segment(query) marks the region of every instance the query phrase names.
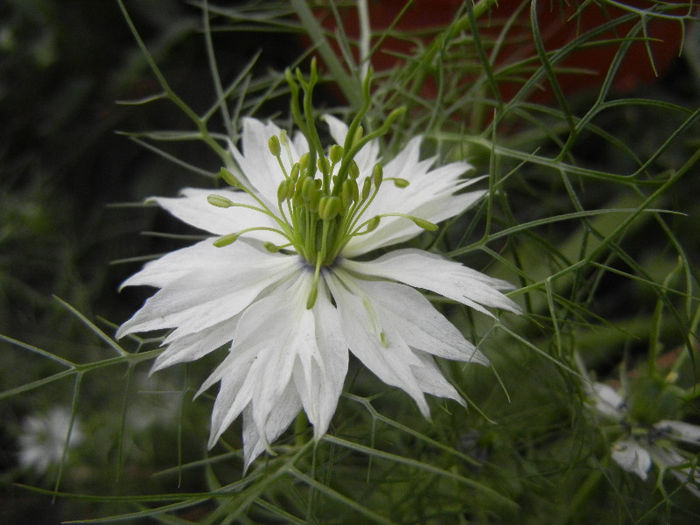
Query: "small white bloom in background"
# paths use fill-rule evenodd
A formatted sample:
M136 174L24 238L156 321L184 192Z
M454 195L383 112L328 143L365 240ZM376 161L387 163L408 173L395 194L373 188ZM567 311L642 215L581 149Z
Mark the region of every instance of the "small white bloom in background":
M22 422L22 432L19 437L19 464L23 469L32 470L39 475L45 474L50 468L60 463L67 440L71 417L70 408L57 407L45 414L40 414L29 416ZM79 423L77 417L72 426L68 449L74 448L83 442L84 436Z
M336 145L324 151L311 124L291 139L277 125L248 118L243 120L242 151L230 146L235 165L221 173L233 189L183 189L180 198L157 197L152 200L179 219L215 236L149 263L125 282L123 286L146 285L161 288L135 315L121 326L116 336L159 329L172 329L163 342L165 349L154 363L153 371L197 359L228 343L231 351L199 390L221 383L213 410L209 447L213 446L233 421L242 414L245 468L281 434L303 408L318 439L325 433L334 414L348 368L348 349L383 382L402 389L413 398L424 417L430 415L425 393L464 402L453 386L444 378L433 356L488 365L488 361L416 288L425 289L490 315L487 307L519 312L518 306L500 292L512 286L442 257L417 249L397 249L373 259L363 257L373 250L394 246L464 211L484 195L484 191L460 192L477 180L460 178L473 167L462 161L435 168L435 158L420 160L421 139L417 136L389 162L379 158L379 143L371 136L364 137L358 118L349 126L330 116L324 117Z
M649 427L635 427L633 422L627 420L627 406L620 394L611 387L602 383L587 383L587 389L590 400L599 414L605 417L625 424L631 436L618 439L612 446L611 457L620 467L639 476L642 480L646 480L653 462L662 472L669 471L695 495L700 497L700 468L676 450L673 441L679 441L700 446L700 427L685 422L672 420L662 420Z

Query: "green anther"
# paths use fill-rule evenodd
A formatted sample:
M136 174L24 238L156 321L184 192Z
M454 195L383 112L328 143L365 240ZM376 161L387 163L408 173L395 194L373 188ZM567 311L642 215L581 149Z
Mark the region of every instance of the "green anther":
M338 186L340 181L340 180L337 174L332 177L332 182L334 187Z
M311 212L317 213L319 209L319 204L323 194L316 188L312 193L311 200L307 203L307 207Z
M389 348L389 342L387 337L384 331L383 330L380 334L380 341L383 347L387 348L388 346Z
M341 145L335 144L330 148L330 152L329 155L331 163L334 164L338 163L341 159L343 154L343 149Z
M316 301L318 293L318 286L316 281L315 280L307 298L306 307L307 310L312 309Z
M349 169L349 174L352 179L357 179L360 173L359 167L356 162L352 159Z
M367 225L366 232L370 232L375 230L379 225L380 221L380 217L379 216L375 216L367 222Z
M323 156L320 156L317 161L317 166L319 170L323 173L328 173L330 170L330 166L329 162L327 158Z
M235 205L230 199L219 195L212 194L207 197L207 200L211 205L222 208L227 208Z
M308 201L312 198L313 192L316 188L314 180L308 176L304 178L302 186L302 191L301 191L304 201Z
M410 184L408 180L401 178L392 178L393 182L396 187L400 188L404 188L408 186Z
M281 148L279 139L275 134L268 139L268 147L271 153L275 157L279 157L281 152Z
M355 132L353 137L352 146L355 146L362 138L364 134L364 131L362 125L358 126Z
M295 163L292 167L290 174L290 176L291 180L295 181L298 179L300 171L300 167L299 163Z
M279 137L281 144L285 147L287 147L289 143L287 131L283 129L280 133Z
M240 234L236 233L232 233L218 238L213 244L217 247L222 247L227 246L234 243L238 238Z
M372 185L371 179L368 177L364 179L361 195L363 201L367 199L369 197L371 190L371 183Z
M236 177L228 170L225 168L221 168L219 174L220 177L229 185L236 188L240 187L240 183Z
M353 182L350 178L343 183L341 193L341 198L343 206L346 210L350 206L353 200L352 197L352 191L351 182Z
M277 194L278 201L281 202L287 199L290 195L291 191L294 187L294 182L290 179L284 179L278 187Z
M378 189L381 185L383 178L383 170L382 166L379 163L374 166L373 171L373 181L376 189L377 188Z
M281 247L278 246L273 243L268 241L264 243L264 246L267 251L271 253L276 253L280 251Z
M356 180L352 179L350 179L345 182L349 183L351 191L352 200L356 202L359 200L359 191L358 186Z
M341 211L342 205L340 198L336 196L325 196L320 199L319 205L319 209L318 213L320 219L325 220L330 220L334 218Z
M292 197L292 205L295 207L301 207L304 205L304 201L301 192L295 192Z
M306 153L302 154L299 160L299 165L301 170L304 171L308 168L309 163L310 159L310 155L307 151Z
M416 225L425 230L430 231L435 231L439 228L437 225L429 221L417 217L409 216L409 217Z

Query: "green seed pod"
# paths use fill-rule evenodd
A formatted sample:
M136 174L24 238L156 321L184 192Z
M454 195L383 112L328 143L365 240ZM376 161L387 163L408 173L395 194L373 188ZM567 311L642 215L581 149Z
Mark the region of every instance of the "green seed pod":
M268 147L271 153L275 157L280 157L281 148L279 139L275 134L268 139Z
M207 200L211 205L222 208L227 208L235 205L230 199L219 195L212 194L207 197Z
M380 188L383 178L383 170L382 166L379 163L374 166L373 171L373 181L376 188Z
M343 153L343 149L341 145L335 144L330 149L329 155L331 163L335 164L341 160Z

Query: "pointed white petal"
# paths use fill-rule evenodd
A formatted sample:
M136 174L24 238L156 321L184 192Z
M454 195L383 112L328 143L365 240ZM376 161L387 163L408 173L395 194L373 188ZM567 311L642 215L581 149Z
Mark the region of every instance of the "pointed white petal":
M670 420L662 420L654 425L655 428L664 432L669 433L671 438L677 440L686 442L692 444L700 444L700 426L695 425L680 421Z
M484 195L486 191L476 191L456 195L448 194L439 196L425 203L412 206L411 202L403 196L396 202L405 204L393 205L393 211L389 211L389 205L386 212L370 209L363 216L369 218L382 213L403 213L427 220L435 224L460 214L467 209ZM349 258L355 257L369 252L381 247L385 247L404 242L420 234L424 231L412 221L402 217L386 217L381 219L380 227L368 234L353 237L343 250L342 255Z
M260 197L270 206L276 206L278 185L284 180L284 174L281 169L276 158L271 155L268 145L268 140L274 135L279 136L281 129L272 122L265 123L253 118L244 118L243 122L242 141L242 154L234 149L233 154L238 165ZM291 166L287 160L286 151L282 151L281 158L288 174ZM292 160L296 162L298 158Z
M359 181L361 182L367 176L371 176L375 165L378 161L379 150L379 146L376 139L368 143L359 150L354 159L357 164L360 171ZM348 129L347 125L338 119L330 115L325 115L321 118L328 124L330 133L335 142L343 147Z
M648 471L651 466L651 459L649 453L635 441L631 440L620 440L613 444L611 456L614 461L622 468L626 471L637 474L642 480L646 480Z
M255 423L250 406L243 413L244 472L250 465L266 448L268 443L275 441L289 426L301 409L301 403L297 394L290 382L279 396L263 427L258 427Z
M471 307L480 312L491 315L484 307L494 307L520 314L520 307L497 290L512 288L509 283L488 276L460 264L421 250L404 249L391 252L373 261L362 262L343 259L339 262L342 268L368 276L382 277L402 282L411 286L429 290Z
M238 204L260 208L259 204L249 195L244 192L225 189L208 189L186 188L181 191L181 198L153 197L149 199L155 202L161 207L182 221L202 230L218 235L224 235L238 232L244 229L252 227L259 227L278 228L276 222L267 214L243 206L234 206L227 208L222 208L211 205L207 200L208 196L213 194L223 196ZM266 230L256 230L242 235L265 242L282 243L285 239L282 235Z
M447 381L431 356L422 352L415 352L421 362L421 366L413 366L411 367L421 389L425 392L435 396L452 399L465 406L467 405L455 388Z
M201 268L203 260L217 260L220 253L217 248L213 246L212 239L207 239L196 244L169 253L155 260L146 263L142 269L124 281L120 286L120 290L128 286L150 286L161 288L193 271Z
M322 279L319 284L319 293L313 309L315 320L315 332L316 340L307 346L298 348L293 377L309 421L314 425L314 438L319 440L326 431L337 406L338 399L341 393L348 366L348 347L343 336L337 311L330 302Z
M378 316L393 326L410 347L441 357L454 360L467 361L488 365L488 359L469 342L463 336L443 315L439 313L421 293L406 285L384 281L367 281L358 279L354 282L370 297L377 310Z
M218 259L210 261L203 260L200 268L168 284L148 300L136 314L121 326L117 333L118 339L130 333L176 327L178 336L183 336L212 326L239 313L247 306L267 287L286 278L300 267L299 257L274 254L253 248L242 242L222 248ZM228 265L221 265L221 256L227 256Z
M235 332L239 317L234 316L204 330L171 340L169 336L164 343L168 345L163 352L157 357L151 369L150 374L175 364L194 361L212 352L232 340Z
M623 398L611 387L603 383L596 382L588 387L591 391L591 395L595 403L595 408L600 414L617 420L621 417L625 403Z
M366 296L364 302L361 297L349 291L335 275L329 273L326 280L336 303L345 339L350 349L363 363L371 371L380 379L387 384L401 388L412 397L425 417L429 417L429 409L422 390L412 370L410 365L420 366L421 362L395 331L393 326L380 326L375 312L372 311L372 306ZM382 340L381 332L384 332L384 344ZM352 277L344 276L346 280Z

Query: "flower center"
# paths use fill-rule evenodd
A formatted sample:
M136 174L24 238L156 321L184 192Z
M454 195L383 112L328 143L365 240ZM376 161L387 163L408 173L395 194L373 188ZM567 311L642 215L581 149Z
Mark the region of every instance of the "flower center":
M277 189L277 210L273 210L253 191L227 170L222 168L220 175L228 184L246 192L257 202L257 206L240 204L220 195L209 195L208 202L219 207L244 206L268 215L278 227L251 227L219 238L213 243L217 246L225 246L236 241L240 235L255 230L270 230L282 235L288 242L282 245L266 243L266 248L273 252L291 248L315 268L315 277L306 307L311 308L315 301L320 269L332 265L343 249L353 237L368 234L377 228L382 217L399 216L410 220L423 229L434 231L438 226L426 220L402 213L375 214L364 220L365 214L378 193L383 182L390 180L400 189L409 186L409 180L396 177L384 178L382 164L377 162L370 173L361 173L355 158L363 146L387 132L391 124L405 111L402 107L390 113L383 125L375 131L365 135L361 122L370 107L370 74L363 84L364 104L350 125L343 145L335 144L326 151L321 144L311 104L312 91L319 77L313 61L308 83L297 69L296 80L288 70L286 76L292 93L291 112L295 122L306 139L309 148L288 171L282 159L283 147L288 158L293 159L287 132L271 136L268 141L269 153L277 159L283 178ZM303 92L303 111L299 104L300 87Z

